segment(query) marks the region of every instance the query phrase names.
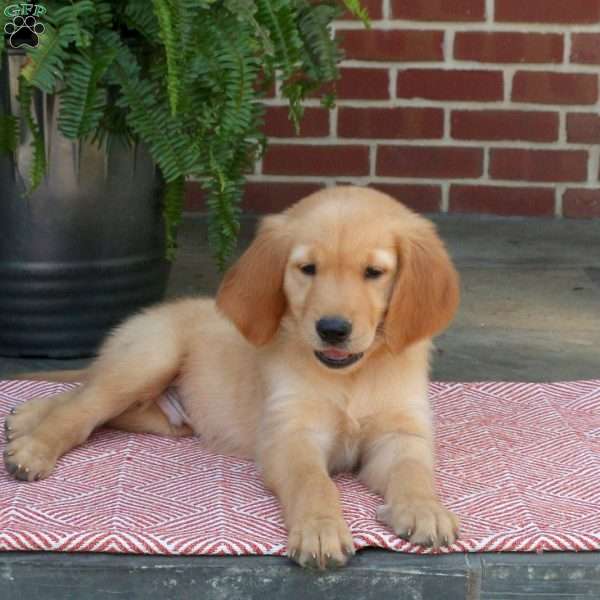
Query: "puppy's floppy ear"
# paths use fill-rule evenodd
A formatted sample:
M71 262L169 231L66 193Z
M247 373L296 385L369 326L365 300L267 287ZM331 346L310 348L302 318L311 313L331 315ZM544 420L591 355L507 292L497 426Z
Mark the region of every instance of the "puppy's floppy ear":
M399 261L398 272L384 324L386 342L392 351L398 353L407 346L419 340L430 337L446 328L452 319L458 307L460 294L459 289L459 278L443 243L438 236L432 223L415 215L413 222L404 227L397 239Z
M282 214L264 218L252 243L240 258L226 273L217 294L216 303L221 312L234 323L242 335L253 344L258 346L266 344L275 335L286 307L286 300L283 289L284 272L291 245L285 229L285 218Z

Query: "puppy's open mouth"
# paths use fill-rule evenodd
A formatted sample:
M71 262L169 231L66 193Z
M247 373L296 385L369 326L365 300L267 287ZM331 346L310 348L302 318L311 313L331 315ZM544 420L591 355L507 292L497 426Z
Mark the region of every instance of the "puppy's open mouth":
M351 353L335 348L330 348L323 351L315 351L314 354L324 365L330 368L343 368L352 365L362 358L364 353Z

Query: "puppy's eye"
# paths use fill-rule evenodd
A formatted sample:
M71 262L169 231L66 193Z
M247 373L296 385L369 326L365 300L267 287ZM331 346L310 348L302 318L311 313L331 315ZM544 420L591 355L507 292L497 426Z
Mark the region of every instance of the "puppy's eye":
M378 268L369 266L365 269L364 275L366 279L376 279L382 276L384 272L384 271Z
M313 263L308 263L310 264L305 264L300 266L300 270L305 274L310 276L314 276L316 273L316 265Z

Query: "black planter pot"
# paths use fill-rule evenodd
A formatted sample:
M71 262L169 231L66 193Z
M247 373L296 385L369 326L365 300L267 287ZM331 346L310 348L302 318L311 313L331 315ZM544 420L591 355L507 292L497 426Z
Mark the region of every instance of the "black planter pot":
M118 142L102 148L86 143L68 141L57 132L58 98L40 93L34 96L34 112L43 132L49 164L46 180L31 196L26 197L24 180L32 161L30 133L22 126L20 143L14 156L0 155L0 356L42 356L60 358L92 355L108 330L131 313L162 298L166 289L168 265L164 258L164 226L161 215L161 180L147 152L141 146L131 147ZM17 79L24 57L20 52L5 53L0 80L0 111L18 115Z

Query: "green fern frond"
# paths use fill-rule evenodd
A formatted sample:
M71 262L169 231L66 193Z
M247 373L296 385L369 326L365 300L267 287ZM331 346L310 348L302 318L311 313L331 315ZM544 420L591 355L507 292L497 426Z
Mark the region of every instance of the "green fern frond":
M6 24L11 21L13 17L9 14L5 14L5 9L12 3L7 0L3 0L0 4L0 31L2 31L4 36L4 29ZM5 51L7 44L3 42L0 46L0 58L2 57L2 53Z
M27 184L26 195L32 192L41 184L46 172L46 157L44 140L39 126L32 114L33 87L22 75L19 79L19 88L18 97L21 115L32 136L32 159L30 175L30 180Z
M96 130L104 113L107 99L106 89L101 86L101 79L116 57L117 51L115 47L109 47L99 42L94 52L74 56L64 73L66 89L61 95L61 109L59 117L59 129L67 138L74 139L86 137Z
M177 34L177 25L173 14L172 3L168 0L152 0L154 12L159 24L159 35L164 45L167 66L166 79L170 108L173 115L177 113L180 91L180 85L182 53Z
M28 53L28 61L21 72L22 75L29 84L49 93L53 92L59 75L63 70L65 62L68 58L65 48L66 42L61 36L61 32L47 23L45 33L40 38L39 45Z
M4 154L10 154L14 153L18 145L19 133L19 119L13 115L7 114L0 114L0 152Z
M199 140L191 138L181 127L181 122L170 114L168 103L163 103L158 90L146 79L141 78L139 66L134 56L128 48L121 46L118 50L117 58L114 69L129 111L127 118L128 123L132 129L148 146L153 157L160 167L166 181L169 182L187 174L193 174L197 172Z
M243 187L238 180L233 180L220 171L215 160L214 168L209 177L204 183L203 187L207 193L207 204L209 209L208 240L220 271L224 269L236 246L240 220L240 206Z
M325 4L316 5L305 2L300 12L298 22L304 48L307 54L306 75L316 81L332 81L338 78L338 64L343 56L332 33L330 27L332 20L341 14L338 7Z
M195 48L193 44L193 33L197 22L202 19L206 19L209 10L214 10L213 6L218 0L172 0L172 5L178 41L183 56L194 52ZM247 0L251 2L254 0Z
M256 0L257 10L256 19L269 33L275 50L272 58L275 68L280 69L285 79L292 76L301 65L301 56L302 44L296 23L296 7L295 3L279 0Z
M224 95L224 105L221 119L222 135L233 135L247 131L251 124L252 118L252 106L255 95L254 87L259 67L257 59L248 49L247 33L239 28L223 24L215 29L215 39L217 51L217 60L222 73L222 80Z
M91 0L80 0L76 1L72 1L70 5L52 12L48 17L57 27L60 31L61 41L64 45L71 43L80 48L86 48L91 45L93 38L93 29L90 28L95 24L96 14L96 10L95 3ZM101 13L106 10L106 3L100 3Z
M55 92L58 83L63 79L65 66L69 60L71 52L71 45L83 49L89 48L93 42L95 28L111 22L111 6L106 2L99 2L95 3L91 0L81 0L71 3L67 6L50 12L44 22L45 31L39 38L38 46L28 51L28 62L21 72L30 84L48 93Z
M365 27L370 28L371 24L369 16L367 9L363 7L360 0L342 0L347 9L350 14L360 19Z
M94 2L95 14L95 18L98 25L107 26L110 28L113 18L113 14L111 2L99 1Z
M126 108L121 106L117 106L119 90L116 82L112 85L108 85L106 90L107 100L105 105L103 114L97 128L93 133L90 139L93 144L109 147L114 141L129 146L133 144L135 140L135 135L126 121L128 112Z
M142 35L151 43L155 43L159 36L159 26L157 18L153 11L148 9L148 0L129 0L125 5L122 11L122 18L128 29L139 32Z
M206 90L202 93L207 99L201 110L199 118L203 125L202 161L204 168L203 187L206 193L209 216L209 242L219 265L223 267L235 247L239 226L240 206L245 176L262 147L260 129L263 111L256 100L259 94L257 80L260 64L252 43L254 25L247 21L240 23L227 18L217 19L203 30L203 60L197 60L194 64L196 84Z
M163 216L165 227L166 249L167 260L174 260L177 248L176 237L177 228L181 222L181 218L183 207L184 190L185 180L183 176L178 178L165 184L165 189L163 199Z

